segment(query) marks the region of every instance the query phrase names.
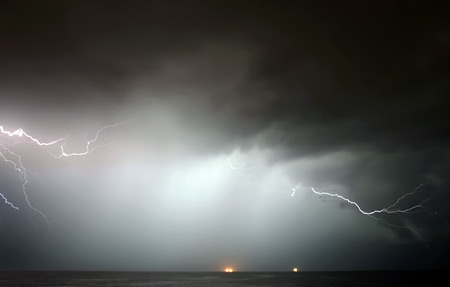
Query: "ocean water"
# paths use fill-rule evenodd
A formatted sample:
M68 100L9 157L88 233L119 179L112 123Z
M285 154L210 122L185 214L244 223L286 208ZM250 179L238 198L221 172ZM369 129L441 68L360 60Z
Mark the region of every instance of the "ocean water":
M80 272L2 271L0 275L0 286L77 286L126 286L209 286L213 287L232 286L317 286L325 287L332 286L432 286L440 285L434 280L444 280L445 286L448 282L443 271L400 271L354 272L301 272L297 273L289 272L238 272L230 273L200 272Z

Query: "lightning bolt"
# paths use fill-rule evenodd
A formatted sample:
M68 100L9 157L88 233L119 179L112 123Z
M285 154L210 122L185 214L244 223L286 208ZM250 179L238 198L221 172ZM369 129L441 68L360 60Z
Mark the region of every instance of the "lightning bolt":
M117 127L126 123L130 121L128 120L115 124L108 125L101 128L97 131L93 139L89 140L84 139L86 140L86 145L84 149L85 150L81 152L67 153L65 152L64 148L67 143L67 140L64 141L64 144L60 145L61 151L60 155L55 156L59 159L63 157L83 156L93 152L94 151L99 148L101 148L109 145L113 143L109 143L102 145L98 145L91 149L91 145L97 141L100 135L104 130Z
M379 217L377 215L385 214L389 215L402 214L409 214L417 212L424 211L431 215L436 215L438 212L432 212L425 207L425 203L430 200L433 194L422 200L420 203L411 205L405 208L399 208L398 206L407 198L412 196L421 190L426 184L420 184L410 192L406 193L399 197L390 205L386 207L369 211L364 210L357 202L337 193L333 193L317 191L313 186L308 188L315 194L321 196L325 196L338 199L347 203L355 207L358 212L375 220L389 227L396 228L405 229L416 235L419 240L427 247L429 247L424 241L420 232L410 226L394 224ZM228 156L227 161L229 167L240 175L250 176L239 172L242 170L247 170L254 169L254 167L247 167L247 161L244 165L234 164ZM303 188L299 183L297 185L291 188L290 196L294 197L299 188ZM264 190L270 190L262 184L250 181L246 183L263 189ZM279 193L283 193L281 190L273 190Z
M358 203L347 198L341 195L336 193L320 192L315 190L314 187L310 187L313 193L320 196L325 196L338 198L346 202L351 205L355 206L358 211L362 214L367 216L381 223L390 227L405 229L409 230L417 236L422 243L424 243L427 248L429 247L423 240L420 232L410 226L394 224L375 216L377 214L394 214L401 213L408 214L418 210L424 210L431 214L432 214L423 204L431 198L431 196L425 199L419 204L414 205L404 209L396 208L397 205L402 202L403 199L414 194L420 190L425 184L419 184L414 190L403 195L397 199L394 203L389 206L385 208L368 211L363 210ZM294 196L296 189L300 187L298 184L296 187L292 188L293 193L290 195Z
M229 157L227 157L227 162L230 168L236 172L240 175L245 177L249 177L250 175L243 172L247 172L256 168L252 166L248 166L248 162L238 163L234 161Z
M320 192L316 191L312 186L311 189L315 194L323 196L335 197L340 199L356 207L360 213L365 215L372 216L376 214L386 213L387 214L406 213L410 213L416 210L421 209L426 209L422 204L418 204L405 209L398 209L400 208L392 209L395 207L406 197L415 193L422 187L425 185L421 184L415 188L412 192L407 193L399 198L391 205L385 208L380 209L371 211L365 211L355 202L341 195L334 193L336 194L325 192ZM299 186L292 188L294 193L296 189Z
M0 135L5 135L12 139L19 138L23 139L11 143L2 141L0 141L0 157L16 171L19 175L19 179L22 183L22 191L30 213L30 218L33 211L41 215L49 224L49 219L43 212L32 205L27 192L27 186L30 180L29 173L32 172L23 165L21 155L12 150L16 145L24 143L29 144L33 144L45 148L50 155L57 159L87 155L93 152L97 149L105 147L113 143L111 142L104 144L95 145L104 131L108 129L115 128L128 122L129 120L105 126L96 131L95 136L91 139L85 139L86 144L81 151L68 153L65 149L70 134L64 137L48 142L42 141L26 132L21 128L12 131L6 129L0 125ZM9 200L4 194L0 192L0 196L3 201L12 208L19 211L19 208ZM49 147L56 147L60 152L56 154L49 151Z
M41 211L33 206L30 201L28 195L26 191L27 184L29 183L29 178L27 172L28 170L24 167L22 163L22 159L20 155L13 152L2 143L0 145L3 149L3 152L0 152L0 156L4 159L5 162L11 164L15 171L16 171L20 174L19 178L22 182L22 191L29 208L30 215L32 210L36 212L42 216L48 224L48 219L46 215ZM20 209L8 201L2 193L2 197L6 203L18 211ZM5 156L5 151L9 155L16 157L16 161L10 159Z

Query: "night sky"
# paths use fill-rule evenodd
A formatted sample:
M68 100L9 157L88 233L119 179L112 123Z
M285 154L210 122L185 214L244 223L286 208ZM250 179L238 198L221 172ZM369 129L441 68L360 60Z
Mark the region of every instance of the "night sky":
M42 147L16 137L0 134L0 154L11 156L5 147L19 155L28 172L27 194L32 205L47 217L28 207L22 188L23 179L11 164L0 159L0 193L21 210L16 210L0 198L0 269L213 271L226 269L288 271L296 266L303 270L417 269L450 268L450 97L450 34L449 7L434 1L166 1L0 1L0 125L10 132L21 128L44 143L66 136L65 152L80 152L101 127L122 122L101 132L94 152L81 156L54 158L59 146ZM355 202L366 212L390 206L401 196L410 192L393 210L404 210L420 204L411 213L377 214L375 219L359 212L356 206L336 197L314 194L312 187L318 192L336 193Z

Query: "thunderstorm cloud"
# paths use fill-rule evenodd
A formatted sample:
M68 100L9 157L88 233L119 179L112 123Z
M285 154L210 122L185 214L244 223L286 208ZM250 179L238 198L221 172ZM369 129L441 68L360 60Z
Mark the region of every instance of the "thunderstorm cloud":
M66 151L77 152L102 126L127 121L121 125L104 131L96 144L105 146L86 156L57 159L37 145L19 144L13 149L22 156L23 164L32 172L27 188L31 202L49 218L49 224L36 212L29 212L21 188L20 175L7 163L0 161L0 192L22 209L18 212L2 202L0 206L0 269L222 270L229 263L238 270L290 270L293 265L309 270L412 268L441 268L449 266L450 218L449 210L450 134L448 115L450 27L445 7L413 1L379 1L375 3L323 1L167 1L3 1L0 5L0 125L11 130L22 128L45 142L67 136ZM417 192L404 200L400 208L422 204L425 208L411 214L380 215L381 219L405 228L391 227L364 215L343 200L314 194L310 189L340 194L357 202L365 211L384 208L420 185Z

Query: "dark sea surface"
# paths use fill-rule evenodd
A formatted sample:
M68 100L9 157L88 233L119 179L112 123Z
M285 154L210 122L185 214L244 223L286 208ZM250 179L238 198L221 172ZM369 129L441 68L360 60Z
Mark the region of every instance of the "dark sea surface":
M359 272L301 272L297 273L289 272L237 272L233 273L211 272L55 272L1 271L0 276L0 286L103 286L209 286L213 287L218 286L321 286L325 287L332 286L426 286L448 285L449 281L444 275L448 272L440 271L389 271ZM440 282L434 280L445 280Z

